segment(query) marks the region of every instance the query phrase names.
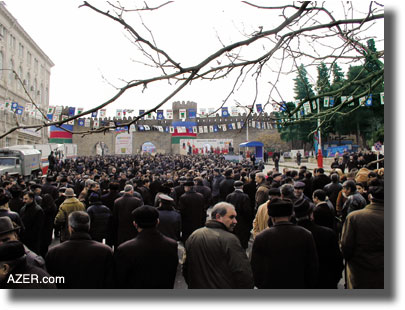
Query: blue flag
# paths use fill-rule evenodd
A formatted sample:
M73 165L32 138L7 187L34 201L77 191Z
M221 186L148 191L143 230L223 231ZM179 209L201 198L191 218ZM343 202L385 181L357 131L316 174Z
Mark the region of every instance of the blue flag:
M369 107L370 106L372 106L372 94L370 94L367 99L365 103L365 105Z
M93 111L91 116L94 118L98 117L97 116L98 111L95 111L94 113Z
M74 107L69 107L69 113L68 111L69 115L70 116L74 116L75 114L75 112L76 108Z
M217 125L215 125L213 126L214 132L218 132L218 130L219 130Z
M85 120L83 119L79 119L78 122L79 127L80 126L84 126Z
M190 119L195 118L196 118L196 109L190 109L188 110L189 112L189 117Z
M157 110L157 119L159 120L163 120L164 118L163 110Z
M228 107L222 107L222 117L229 117Z
M16 102L12 102L11 109L17 109L18 107L18 103Z
M256 108L258 113L262 112L262 104L256 104Z

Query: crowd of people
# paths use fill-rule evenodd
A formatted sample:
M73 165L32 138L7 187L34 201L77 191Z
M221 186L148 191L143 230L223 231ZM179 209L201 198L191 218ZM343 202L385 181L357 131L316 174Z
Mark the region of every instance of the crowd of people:
M343 276L346 288L384 288L384 171L353 167L346 173L338 167L328 174L320 167L311 171L302 165L298 171L285 168L282 172L275 168L266 172L253 161L234 163L226 161L221 154L197 155L138 154L129 156L95 156L66 159L54 164L47 174L29 181L20 176L2 175L0 182L0 288L134 288L173 289L179 264L188 288L225 288L336 289ZM17 274L28 274L40 279L55 277L64 278L59 284L48 281L14 282ZM179 257L179 244L185 248L183 257Z

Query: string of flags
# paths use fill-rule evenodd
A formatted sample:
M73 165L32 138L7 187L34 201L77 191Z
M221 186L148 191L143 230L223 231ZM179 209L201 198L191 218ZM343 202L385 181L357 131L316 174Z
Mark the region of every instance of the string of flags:
M246 112L242 107L222 107L218 109L212 108L201 108L197 111L195 108L183 109L179 109L178 114L180 120L193 119L205 117L217 117L217 115L224 118L231 117L235 117ZM43 119L42 113L31 103L20 104L16 101L7 99L5 102L0 102L0 111L9 111L21 116L26 115L39 120ZM45 114L49 120L54 121L64 120L73 116L82 114L85 108L81 107L69 107L64 110L62 106L49 106ZM296 118L300 118L313 112L317 111L318 107L324 109L333 107L336 103L336 97L324 97L319 100L304 103L296 115ZM377 94L369 94L358 99L358 103L354 101L352 96L340 96L341 103L348 102L348 106L354 106L358 104L364 107L370 107L374 105L384 105L384 92ZM138 114L142 120L151 120L155 119L160 120L170 120L174 119L173 110L169 109L164 110L160 109L155 112L151 112L145 114L146 110L140 109ZM90 114L93 121L93 126L97 127L101 126L100 121L96 120L98 118L105 118L107 113L106 107L95 111ZM116 109L116 113L115 118L120 119L129 116L136 111L132 109ZM222 130L232 130L230 126L225 128L224 125L217 125L218 129L214 126L210 128L197 129L197 132L214 132L222 127ZM285 102L279 103L272 103L274 112L283 112L287 111L287 106ZM259 113L263 112L263 104L255 104L255 111ZM78 121L79 126L87 124L90 128L90 123L85 121L81 122ZM301 102L298 100L293 103L296 106ZM67 123L73 125L75 121L70 121ZM253 105L248 107L252 109ZM143 128L146 132L148 129Z

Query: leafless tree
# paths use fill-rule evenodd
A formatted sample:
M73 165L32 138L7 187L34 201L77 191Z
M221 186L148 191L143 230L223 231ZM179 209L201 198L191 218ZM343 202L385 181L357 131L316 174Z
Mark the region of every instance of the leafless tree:
M55 122L44 117L43 123L39 125L24 125L19 123L0 137L1 138L20 128L41 128L53 125L57 126L99 110L118 100L125 93L131 89L138 88L147 89L148 85L166 80L173 87L162 100L151 105L145 113L123 123L105 126L71 133L84 135L103 132L119 126L130 126L149 113L156 111L195 80L207 80L213 83L220 79L233 77L232 90L225 92L222 105L218 107L217 111L228 102L235 90L248 81L254 81L254 99L248 103L250 114L254 111L259 91L267 91L267 101L261 103L275 107L284 100L284 90L279 87L278 83L281 76L297 72L298 65L306 58L307 66L317 66L321 61L331 65L337 61L351 63L361 62L369 51L366 42L370 37L367 30L371 27L383 23L384 19L383 5L372 1L364 12L357 11L351 2L342 2L344 16L337 16L330 10L325 2L293 2L289 5L266 7L245 1L241 1L247 6L262 10L267 10L270 16L277 16L282 18L280 23L272 29L261 27L251 34L245 34L243 39L221 47L192 66L182 66L182 59L176 59L158 45L153 34L159 29L151 30L142 20L142 12L163 9L174 1L169 1L153 7L145 3L142 8L127 8L118 1L114 3L108 2L109 10L102 10L85 0L80 8L87 9L119 24L127 31L129 36L144 58L143 64L155 69L157 74L149 79L138 75L117 89L116 94L104 102L77 115ZM312 116L314 118L321 116L325 119L341 112L343 107L365 95L384 79L384 69L369 73L366 78L352 80L350 86L369 84L368 90L328 110ZM329 93L319 94L303 99L289 115L293 115L300 110L304 103L325 96L332 96L342 93L343 88ZM126 16L136 13L141 20L142 28L138 30L128 22ZM383 61L384 49L376 53L375 58ZM273 73L273 80L268 80L269 72ZM355 12L358 17L353 17ZM31 102L36 106L31 97Z

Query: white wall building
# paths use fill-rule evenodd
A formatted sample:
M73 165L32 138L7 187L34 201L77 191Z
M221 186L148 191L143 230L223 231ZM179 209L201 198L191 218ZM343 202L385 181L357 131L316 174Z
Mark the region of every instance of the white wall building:
M29 125L40 123L43 119L39 112L34 109L29 109L31 99L36 103L42 112L46 115L49 104L50 76L50 70L54 65L50 59L32 39L5 7L4 3L0 0L0 135L9 130L16 125L16 119L20 124ZM4 138L0 139L0 147L22 144L48 143L48 128L37 131L35 129L17 130ZM11 109L12 102L18 103L19 107L24 107L24 111L21 116ZM18 76L16 76L11 69L15 70ZM29 92L29 97L26 93L25 90ZM22 84L18 78L21 78Z

